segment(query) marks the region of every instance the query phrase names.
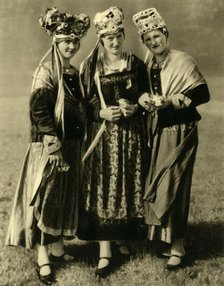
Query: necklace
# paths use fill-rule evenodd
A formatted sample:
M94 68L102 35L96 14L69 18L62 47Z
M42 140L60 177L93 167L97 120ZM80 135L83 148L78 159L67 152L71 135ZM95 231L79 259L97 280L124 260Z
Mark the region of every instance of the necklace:
M120 58L116 60L116 62L115 63L109 59L105 54L103 57L103 61L104 65L107 70L116 71L122 71L126 66L126 62L124 54L124 52L122 52Z
M68 73L72 73L73 69L71 66L69 67L63 67L63 72Z
M161 69L163 65L165 60L162 61L158 63L155 61L153 64L153 68L156 69Z
M157 57L154 57L154 64L155 68L161 68L165 61L170 51L171 50L167 50L163 57L163 58L158 60L158 59L155 58Z
M165 62L167 57L164 58L164 59L158 62L157 62L155 58L154 58L152 67L155 69L162 69L163 65L164 65L164 61Z

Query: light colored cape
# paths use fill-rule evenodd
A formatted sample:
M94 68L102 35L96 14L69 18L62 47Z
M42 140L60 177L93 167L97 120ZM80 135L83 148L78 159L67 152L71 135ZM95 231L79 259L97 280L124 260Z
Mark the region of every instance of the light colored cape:
M146 203L144 208L147 214L148 209L152 208L159 222L169 209L176 197L177 188L180 179L179 172L176 177L175 171L176 165L178 162L179 167L182 171L187 169L189 164L190 164L194 161L197 144L196 140L197 136L197 128L194 127L176 149L172 151L172 153L167 155L167 159L155 175L153 181L151 182L146 181L146 185L144 199ZM171 50L166 59L163 65L160 76L161 76L162 95L167 97L176 94L182 93L193 89L201 84L206 84L205 80L199 71L194 59L186 53L174 50ZM173 187L172 193L166 192L160 186L165 177L170 176L171 170L173 173L173 180L175 183ZM150 116L149 118L152 130L156 128L157 120L157 116ZM153 63L153 56L148 63L149 74ZM180 159L181 155L183 159ZM151 92L153 94L152 89Z
M201 84L205 84L206 82L199 70L195 61L191 56L184 52L179 51L175 50L170 50L170 51L165 60L160 74L161 78L162 91L162 95L167 97L167 96L175 94L183 93L196 87ZM153 56L147 63L149 74L153 63ZM151 94L153 94L152 87L151 89ZM151 81L149 86L152 86Z

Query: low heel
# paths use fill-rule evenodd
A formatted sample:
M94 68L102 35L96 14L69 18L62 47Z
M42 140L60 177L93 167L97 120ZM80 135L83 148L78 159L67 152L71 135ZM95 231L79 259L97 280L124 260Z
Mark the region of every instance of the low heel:
M40 281L41 282L45 284L46 285L53 285L51 284L55 281L54 280L52 272L52 268L51 270L51 273L47 275L44 275L40 274L40 269L45 266L50 266L51 269L51 265L49 263L45 263L47 264L44 264L40 266L38 265L36 269L37 274Z
M107 259L109 263L104 267L102 268L97 268L95 272L95 276L98 278L105 278L110 274L112 270L112 266L111 257L100 257L100 259Z
M183 260L184 262L184 256L175 255L171 255L166 266L166 269L171 271L174 270L179 269L177 268L182 268L184 265ZM175 259L175 263L172 262L172 259Z
M123 244L116 244L118 249L118 253L120 258L122 261L126 261L130 260L131 256L131 252L130 249L126 243L121 243ZM126 253L122 252L122 247L126 247L129 252L130 253Z
M66 260L65 257L65 255L68 253L64 253L60 256L56 256L51 253L49 257L49 258L51 262L52 263L56 265L59 265L65 263L72 262L70 261L74 260L74 257L71 256L71 259Z

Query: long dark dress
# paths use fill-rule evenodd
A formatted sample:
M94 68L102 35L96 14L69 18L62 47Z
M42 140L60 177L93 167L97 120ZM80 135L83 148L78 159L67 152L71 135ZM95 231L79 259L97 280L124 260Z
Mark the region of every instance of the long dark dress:
M14 200L6 241L6 245L20 245L29 248L34 247L36 243L43 245L56 241L63 236L73 238L76 233L78 221L78 193L80 182L80 167L81 153L84 131L84 117L81 94L79 86L79 79L77 70L73 67L63 74L64 81L69 90L65 86L64 111L64 141L62 138L62 128L57 126L55 120L54 111L57 94L57 85L54 83L51 63L48 62L40 66L36 75L36 79L30 101L31 142L26 155ZM64 160L70 167L67 172L59 172L57 168L50 164L48 160L52 148L61 150Z
M149 65L151 88L151 93L155 95L171 96L177 94L183 94L183 101L179 100L176 106L170 106L153 114L149 114L149 133L151 133L150 140L152 151L150 166L150 170L146 181L145 192L145 222L149 225L148 230L148 239L158 239L170 243L179 238L184 238L186 234L188 217L193 169L198 143L197 123L201 118L196 109L197 105L207 102L209 99L209 92L205 81L201 75L193 59L187 54L177 51L171 50L166 60L161 66L155 63L153 59Z
M144 118L140 110L129 118L122 117L118 122L106 122L106 129L102 135L97 145L90 156L85 162L84 171L82 206L82 218L78 233L78 238L90 240L92 239L99 240L129 239L146 237L145 228L143 222L143 199L146 170L146 158L147 146L145 125ZM119 71L111 71L110 67L106 66L102 58L98 58L98 67L102 93L107 106L117 105L120 98L125 98L137 105L139 96L144 92L149 90L147 72L145 65L136 56L125 54L126 60L126 64L123 70ZM89 119L87 130L87 148L95 137L102 123L100 120L96 121Z

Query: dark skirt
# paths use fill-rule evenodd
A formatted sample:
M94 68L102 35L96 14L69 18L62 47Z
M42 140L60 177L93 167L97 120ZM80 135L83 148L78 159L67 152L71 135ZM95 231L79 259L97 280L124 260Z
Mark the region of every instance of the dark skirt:
M146 173L146 157L147 147L144 120L140 114L137 114L129 119L120 119L117 123L107 122L105 130L93 152L86 161L84 168L84 172L83 189L81 201L81 217L78 234L79 239L98 240L134 239L146 237L143 215L144 215L143 198ZM87 147L91 143L100 127L100 123L92 123L88 127L88 136Z
M144 199L146 200L145 207L145 221L148 225L148 239L152 240L156 239L171 243L176 239L185 237L186 233L190 199L190 195L193 171L198 142L198 136L196 123L185 124L165 128L158 129L153 139L152 154L150 171L146 180L145 195Z
M16 191L7 235L6 242L7 245L18 245L30 248L34 247L36 243L44 245L54 242L63 237L73 238L76 233L78 222L78 194L80 183L80 172L81 142L78 138L74 140L67 140L63 143L62 150L63 157L70 167L68 172L59 172L57 168L53 168L51 164L47 162L42 174L39 186L34 194L36 180L40 173L40 167L46 154L42 142L31 143L24 161L19 183Z

